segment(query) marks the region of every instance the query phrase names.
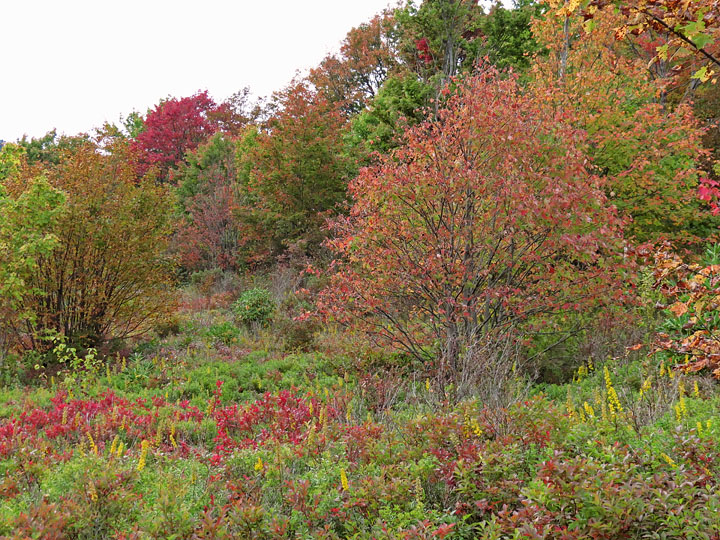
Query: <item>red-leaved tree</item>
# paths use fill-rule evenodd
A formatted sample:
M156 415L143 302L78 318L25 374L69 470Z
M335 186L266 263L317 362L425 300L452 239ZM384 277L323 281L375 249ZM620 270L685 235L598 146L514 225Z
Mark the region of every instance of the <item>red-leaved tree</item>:
M170 173L184 158L186 152L195 148L220 129L220 121L213 115L219 108L205 90L192 96L178 99L174 98L163 101L148 113L143 131L138 135L133 144L134 150L140 152L140 160L138 166L138 174L143 175L152 167L156 167L159 179L165 181L170 179Z
M459 361L506 333L561 312L585 309L616 297L617 255L622 252L621 222L603 193L601 180L587 171L587 159L578 148L585 135L568 124L563 114L543 105L547 102L522 92L513 77L502 79L492 71L466 79L435 120L408 130L405 146L361 172L348 188L354 202L349 216L334 221L335 238L328 243L338 256L330 286L320 294L318 309L328 317L368 333L379 343L403 350L424 361L440 357L445 374L455 373Z

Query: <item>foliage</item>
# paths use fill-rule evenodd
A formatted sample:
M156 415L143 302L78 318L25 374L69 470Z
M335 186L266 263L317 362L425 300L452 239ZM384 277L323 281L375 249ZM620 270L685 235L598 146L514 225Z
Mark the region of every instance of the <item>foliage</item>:
M70 150L82 144L88 140L87 135L81 134L74 136L57 135L56 130L52 130L42 137L29 139L25 136L16 144L21 147L28 163L33 164L58 164L62 151Z
M702 82L716 78L717 5L709 0L516 0L513 10L497 4L486 13L476 0L423 0L388 10L349 32L337 52L263 104L251 104L247 87L217 105L205 91L184 99L167 98L143 117L138 113L89 135L0 142L0 537L9 539L310 538L371 540L574 539L662 538L720 540L720 415L718 329L720 247L709 247L702 260L691 253L716 235L720 221L720 167L715 162L716 87ZM187 288L173 288L173 255L179 255ZM639 269L642 256L655 263Z
M205 91L186 98L170 98L161 102L149 112L144 120L144 129L138 133L133 143L133 148L138 154L138 174L144 175L154 166L157 170L158 178L163 181L173 181L171 173L183 160L187 151L194 149L220 128L211 118L211 113L217 109L216 104Z
M104 382L94 381L89 389L100 394L71 396L64 388L3 395L6 408L0 421L0 467L3 472L0 533L20 538L41 532L46 538L115 537L130 529L140 536L206 537L210 535L267 538L302 536L317 538L508 538L541 534L550 539L594 537L604 539L655 534L690 539L712 529L720 502L717 495L720 468L719 427L712 422L719 401L685 395L687 415L679 421L662 418L635 435L621 415L610 417L604 370L593 368L567 389L568 401L537 397L509 406L503 423L496 423L493 411L474 401L430 407L403 402L382 422L372 413L364 414L363 387L346 377L323 381L323 388L306 380L301 391L272 391L241 402L229 383L247 379L228 372L238 366L226 363L182 367L177 373L189 383L208 382L209 391L199 400L174 399L181 387L174 380L139 396L140 385L127 397L116 390L139 373L131 364L117 364ZM626 394L621 370L607 372L626 410L639 393ZM149 364L152 378L169 368L163 359ZM410 394L432 398L432 390L421 385ZM583 390L601 397L577 404ZM241 363L247 367L263 366L256 356ZM228 380L213 379L212 370L220 368ZM264 371L263 382L272 381L273 371ZM547 389L564 397L566 387Z
M218 133L187 155L187 162L180 166L176 174L178 182L177 194L182 213L181 222L178 228L177 248L184 268L193 271L214 268L237 270L242 263L240 250L244 240L240 223L236 217L240 204L237 181L239 173L236 143L224 134Z
M482 9L475 0L450 1L446 0L427 0L417 5L411 1L402 9L397 10L395 16L398 22L401 39L399 46L401 57L407 67L424 81L432 84L438 92L453 77L463 71L469 71L480 58L480 23Z
M267 122L267 130L257 134L242 160L252 165L247 175L241 173L243 205L238 218L252 229L254 242L252 257L259 261L285 251L291 244L300 242L309 252L321 242L326 217L336 213L345 196L347 178L353 173L352 159L346 154L342 134L346 122L337 105L329 102L323 95L311 90L306 82L297 82L275 96L278 109Z
M533 0L516 1L513 9L508 9L498 2L494 4L487 15L482 18L479 25L484 39L482 50L486 51L489 59L499 69L511 68L515 70L526 70L530 65L530 59L538 50L538 45L531 32L531 19L541 13L542 6Z
M0 149L0 182L18 173L26 153L25 149L19 145L11 143L5 143Z
M145 123L142 115L138 111L130 112L127 117L121 117L121 123L125 134L132 139L136 139L145 128Z
M678 1L674 0L590 0L585 11L585 17L591 20L598 11L608 5L615 6L623 16L616 29L616 37L621 40L628 34L640 35L653 32L667 37L663 44L656 47L652 61L659 63L675 57L682 59L687 68L693 66L692 78L704 82L714 77L720 64L717 41L720 36L720 8L717 3L711 0Z
M354 201L349 217L335 221L335 237L329 244L339 258L331 287L320 297L319 308L326 316L361 329L383 342L423 359L433 358L441 349L445 361L454 364L461 355L497 332L514 328L535 315L590 308L601 298L612 299L611 287L617 276L611 256L621 248L619 221L602 193L602 182L587 171L581 150L582 136L531 96L522 93L513 78L501 79L492 71L465 80L458 92L438 114L440 120L423 124L407 132L407 144L377 165L363 170L349 187Z
M253 288L244 292L233 305L233 310L238 319L245 324L250 324L254 323L264 325L269 323L275 311L275 305L268 290L259 288Z
M389 78L383 85L367 109L359 114L353 119L348 139L349 144L357 152L365 157L373 152L387 153L402 143L402 135L407 127L415 125L424 120L426 116L425 106L429 101L433 88L423 83L410 73L402 77Z
M686 263L667 246L654 253L654 268L655 287L662 299L658 307L663 309L664 319L654 345L654 350L668 352L673 362L677 362L684 370L694 372L708 369L715 377L720 378L720 351L719 344L720 317L717 310L720 297L720 248L716 245L707 248L704 258L700 263Z
M19 193L9 194L0 180L0 353L5 347L7 338L15 329L34 319L36 313L26 302L27 297L34 294L42 294L41 290L33 288L33 276L39 269L40 261L51 253L58 246L58 237L53 233L57 221L64 208L65 198L62 193L51 187L44 177L29 178L27 184ZM6 145L1 152L5 153L10 145Z
M27 166L17 179L16 187L43 173L52 187L63 192L67 199L65 210L46 232L57 238L56 248L37 258L36 269L25 281L29 292L23 299L22 308L36 315L23 327L15 327L16 338L26 346L43 347L40 337L49 329L63 335L73 342L91 346L109 339L128 337L146 332L155 322L163 319L173 305L168 287L171 268L166 257L171 200L164 189L156 185L151 178L138 181L132 166L135 156L127 142L119 139L86 144L64 152L57 166L42 168Z
M383 83L398 67L398 60L395 48L395 21L391 12L385 11L368 22L350 30L341 45L339 55L329 55L317 67L310 71L308 79L328 101L340 104L341 108L351 116L363 110L376 95Z
M627 236L639 242L655 241L665 238L683 244L698 243L714 236L720 222L710 214L710 206L698 197L698 190L706 173L700 168L708 153L702 142L704 131L688 106L683 105L671 110L658 103L661 89L657 81L649 79L645 63L630 55L614 38L613 31L619 16L608 9L596 13L591 27L583 26L580 16L569 9L569 4L548 11L542 19L534 22L533 30L538 40L547 50L547 54L537 58L533 67L533 85L536 93L556 102L556 107L574 111L574 124L588 133L586 150L600 174L607 177L605 192L622 213L631 217L632 221L627 227Z

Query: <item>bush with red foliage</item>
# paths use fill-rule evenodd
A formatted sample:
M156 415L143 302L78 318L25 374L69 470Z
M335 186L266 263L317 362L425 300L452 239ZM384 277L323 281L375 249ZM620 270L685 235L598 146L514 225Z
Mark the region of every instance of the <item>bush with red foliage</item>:
M438 118L408 131L405 146L362 172L348 187L354 203L349 215L334 221L335 238L328 243L337 256L332 284L319 296L318 309L323 315L363 331L381 343L400 349L424 361L440 355L452 370L462 355L500 332L516 329L531 319L551 321L554 313L586 310L616 298L620 292L617 255L623 251L621 221L603 193L601 179L587 171L588 161L580 149L584 133L572 128L563 112L546 105L547 101L523 92L513 77L502 78L492 71L459 82L459 91L438 114Z

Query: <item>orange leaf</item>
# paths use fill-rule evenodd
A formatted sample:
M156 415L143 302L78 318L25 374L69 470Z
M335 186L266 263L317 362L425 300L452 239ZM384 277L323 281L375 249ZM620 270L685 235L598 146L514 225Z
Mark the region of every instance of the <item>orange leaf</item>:
M676 302L668 308L675 316L679 317L686 313L687 313L688 309L686 305L684 303L680 302Z

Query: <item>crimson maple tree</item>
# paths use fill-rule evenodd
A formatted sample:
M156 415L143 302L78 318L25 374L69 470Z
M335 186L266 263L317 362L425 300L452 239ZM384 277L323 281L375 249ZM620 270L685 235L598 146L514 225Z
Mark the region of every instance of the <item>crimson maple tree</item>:
M162 101L146 117L143 131L139 133L133 143L133 149L139 152L138 173L143 176L154 166L157 170L158 178L165 181L170 180L170 173L184 158L186 152L195 148L220 129L220 123L212 117L212 113L217 112L219 108L205 90L192 96L178 99L172 98Z

